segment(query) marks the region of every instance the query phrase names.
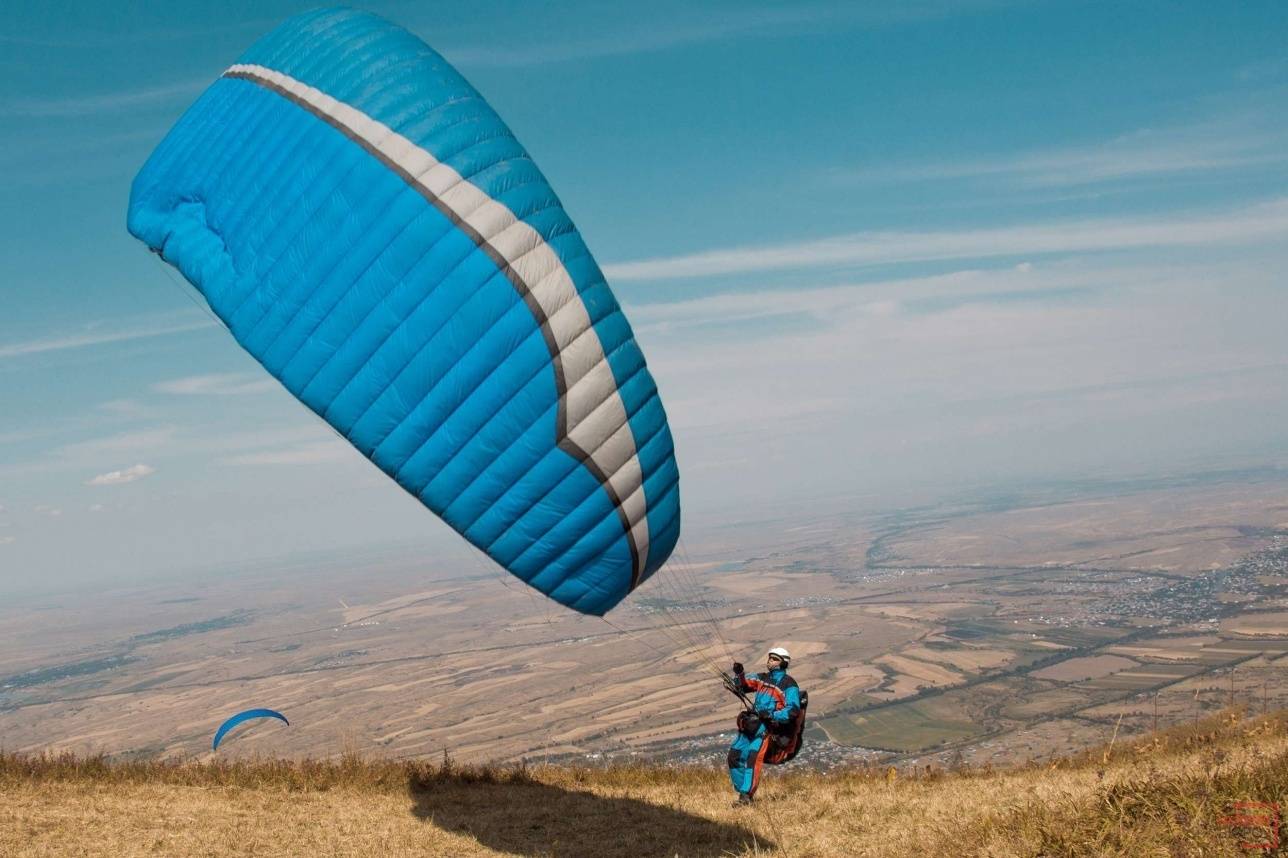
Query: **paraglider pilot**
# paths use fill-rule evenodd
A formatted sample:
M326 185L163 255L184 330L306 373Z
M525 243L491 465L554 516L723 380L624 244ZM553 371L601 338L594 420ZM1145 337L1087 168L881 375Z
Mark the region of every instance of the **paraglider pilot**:
M760 781L763 765L774 755L781 736L790 736L801 711L800 693L796 682L787 673L791 657L784 647L773 647L767 654L765 674L746 674L741 663L734 662L731 689L741 697L747 707L738 716L738 731L727 758L732 784L738 795L737 805L751 804Z

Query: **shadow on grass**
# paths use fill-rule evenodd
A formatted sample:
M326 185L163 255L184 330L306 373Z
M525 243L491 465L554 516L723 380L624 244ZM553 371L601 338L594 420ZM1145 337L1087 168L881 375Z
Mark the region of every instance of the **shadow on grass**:
M765 851L775 845L754 836L751 829L628 798L611 798L542 783L518 771L498 779L443 773L426 778L412 778L408 784L414 816L440 829L471 837L487 848L519 856L575 858L582 855L598 858L671 858L677 854L695 858L712 858L750 851L754 845Z

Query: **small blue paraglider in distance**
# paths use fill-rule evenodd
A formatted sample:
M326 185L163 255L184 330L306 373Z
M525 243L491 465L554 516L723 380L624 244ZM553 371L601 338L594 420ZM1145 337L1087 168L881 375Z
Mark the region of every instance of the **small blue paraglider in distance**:
M212 741L212 751L217 750L222 739L227 733L245 721L261 718L276 718L289 726L289 720L280 713L270 709L256 708L241 712L229 718L219 727Z

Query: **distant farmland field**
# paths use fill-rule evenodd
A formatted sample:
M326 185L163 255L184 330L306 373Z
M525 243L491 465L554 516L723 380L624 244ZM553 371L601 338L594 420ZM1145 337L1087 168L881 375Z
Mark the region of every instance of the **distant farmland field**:
M934 713L929 702L921 701L884 707L859 713L824 719L820 724L832 740L841 744L903 752L915 752L951 742L963 741L986 732L982 725L940 717Z

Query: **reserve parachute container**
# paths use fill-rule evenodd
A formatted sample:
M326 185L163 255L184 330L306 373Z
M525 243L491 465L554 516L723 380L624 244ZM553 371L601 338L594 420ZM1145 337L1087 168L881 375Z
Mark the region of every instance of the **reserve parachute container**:
M422 40L376 16L350 10L321 10L292 18L259 40L199 97L158 146L132 183L127 229L192 283L239 344L288 390L407 491L512 574L578 612L602 615L664 564L679 537L678 473L665 413L630 326L559 198L506 125L464 78Z

